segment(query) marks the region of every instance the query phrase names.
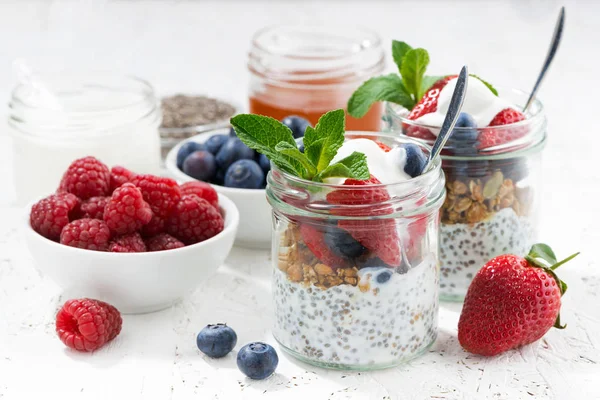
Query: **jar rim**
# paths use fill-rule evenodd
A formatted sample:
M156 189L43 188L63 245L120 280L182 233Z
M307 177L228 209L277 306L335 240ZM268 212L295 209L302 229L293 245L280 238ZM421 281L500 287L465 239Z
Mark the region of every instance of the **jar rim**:
M510 124L488 127L474 128L478 133L493 131L504 132L515 129L528 129L529 133L505 144L480 150L472 154L455 154L443 152L442 159L463 160L477 159L478 160L499 159L511 157L523 156L541 150L545 145L547 138L546 129L547 123L543 103L535 97L528 111L526 119ZM401 126L404 131L406 126L439 131L440 127L424 124L407 118L409 110L401 105L385 102L385 116L391 119L390 123L395 122ZM526 99L529 94L521 90L501 86L496 88L501 92L508 92L521 98ZM455 127L453 132L467 132L473 130L473 128ZM429 145L433 144L434 140L414 138L416 140ZM444 148L450 151L452 150L451 139ZM518 108L522 109L522 104L515 104ZM402 130L401 135L407 136Z

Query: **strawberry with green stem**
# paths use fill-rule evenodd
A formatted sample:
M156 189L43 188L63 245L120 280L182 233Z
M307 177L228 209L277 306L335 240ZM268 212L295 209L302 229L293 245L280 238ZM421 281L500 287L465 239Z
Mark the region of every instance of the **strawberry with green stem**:
M492 356L537 341L553 326L560 329L565 327L560 322L561 296L567 291L567 285L557 277L555 270L559 267L579 254L574 254L561 261L557 261L555 254L550 247L544 244L535 244L525 258L514 255L501 255L490 260L475 276L468 290L458 324L458 339L463 348L472 353L487 356Z

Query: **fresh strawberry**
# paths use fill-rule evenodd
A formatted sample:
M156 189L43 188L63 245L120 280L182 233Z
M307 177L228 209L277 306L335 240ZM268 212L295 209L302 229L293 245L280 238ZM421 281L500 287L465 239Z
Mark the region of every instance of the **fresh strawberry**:
M502 126L501 128L495 129L483 129L478 138L478 149L484 149L504 144L520 138L526 135L528 130L525 126L516 127L506 127L503 125L509 125L524 120L525 116L520 112L511 108L505 108L494 117L488 126Z
M387 152L391 151L391 148L387 145L386 144L379 141L375 141L376 144L383 150L387 153Z
M477 273L468 290L458 324L458 338L462 347L469 352L486 356L492 356L537 341L552 327L562 328L559 315L561 298L567 287L556 275L554 269L575 257L577 253L558 263L552 250L545 244L535 244L525 258L514 255L503 255L493 258Z
M436 111L439 97L441 91L451 79L458 77L455 75L451 75L440 79L433 84L411 111L408 116L408 120L415 120L422 116ZM405 124L404 128L407 136L427 140L435 140L436 136L431 133L429 129L422 127Z
M347 261L343 258L335 254L326 244L323 230L325 229L324 227L320 228L307 222L303 222L298 226L304 243L313 254L323 263L334 269L347 266Z
M362 219L358 220L340 220L338 226L348 232L360 243L387 264L394 267L399 265L401 261L399 242L395 221L391 219ZM376 177L372 176L367 180L346 179L344 185L361 187L353 189L349 188L336 190L327 195L327 201L331 204L350 206L359 206L363 205L366 207L356 207L351 210L347 208L339 212L346 216L369 217L391 214L393 210L391 206L382 204L390 200L389 194L384 187L375 187L369 188L368 186L382 184ZM331 213L336 213L335 208Z

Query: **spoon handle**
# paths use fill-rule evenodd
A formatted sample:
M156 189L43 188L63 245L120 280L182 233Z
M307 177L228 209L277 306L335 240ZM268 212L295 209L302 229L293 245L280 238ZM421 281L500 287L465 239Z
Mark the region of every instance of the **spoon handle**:
M545 60L541 71L539 75L532 91L523 109L523 113L526 111L533 101L538 91L542 81L556 53L560 43L564 26L565 14L565 10L564 6L562 6L559 15L554 31L551 43Z
M448 110L439 133L430 153L430 154L423 172L427 172L433 165L433 161L440 153L450 136L455 125L463 105L466 95L468 76L468 70L467 66L463 66L458 76L455 88L452 95Z

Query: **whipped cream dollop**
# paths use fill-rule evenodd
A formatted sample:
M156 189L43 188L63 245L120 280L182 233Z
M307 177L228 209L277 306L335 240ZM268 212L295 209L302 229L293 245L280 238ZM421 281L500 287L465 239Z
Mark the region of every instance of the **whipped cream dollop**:
M372 140L364 138L346 140L338 151L331 163L331 165L350 155L354 152L364 153L367 159L367 162L370 173L378 179L382 184L388 184L411 179L411 177L403 170L406 162L406 152L404 148L400 147L396 147L387 152L380 148L376 142ZM326 178L324 181L329 184L343 184L346 178Z
M515 108L513 104L497 96L480 80L470 76L468 79L467 91L464 103L462 108L462 112L466 112L472 116L476 122L478 128L487 127L494 117L501 111L506 108ZM436 111L419 117L414 121L427 125L440 127L448 110L452 95L458 78L453 78L441 90L439 97ZM433 134L437 136L438 132L434 130Z

